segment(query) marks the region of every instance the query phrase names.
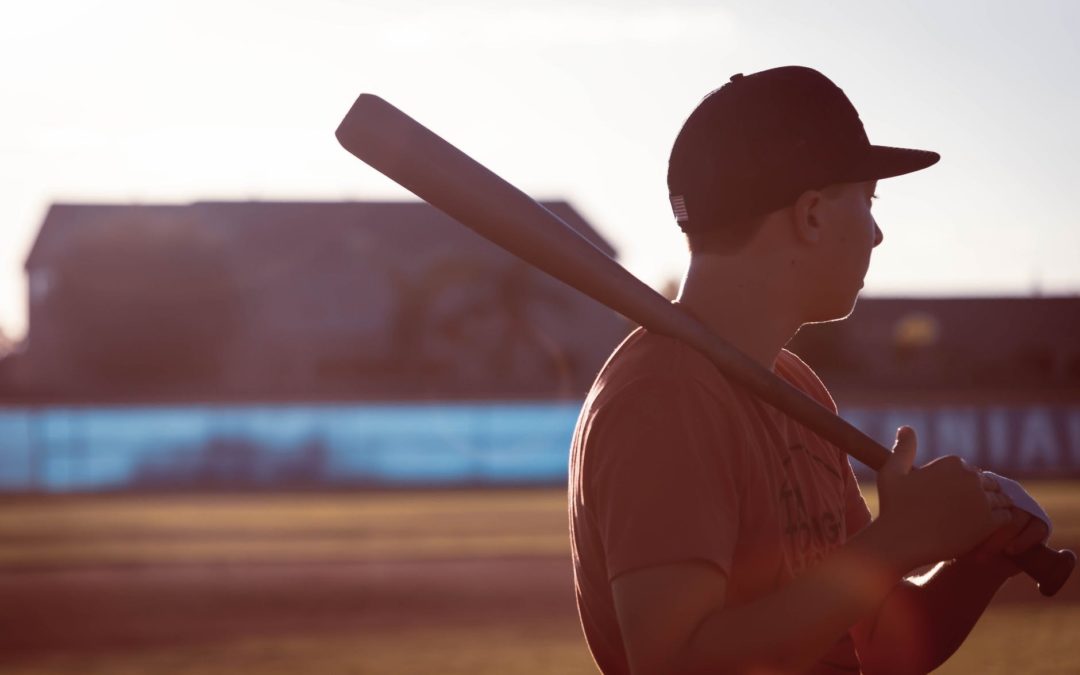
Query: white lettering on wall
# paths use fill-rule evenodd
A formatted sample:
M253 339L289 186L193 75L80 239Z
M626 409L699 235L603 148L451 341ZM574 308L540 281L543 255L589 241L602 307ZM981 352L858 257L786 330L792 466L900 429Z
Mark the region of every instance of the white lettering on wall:
M988 410L985 419L985 444L986 458L985 463L989 466L1008 466L1012 464L1012 447L1010 443L1009 434L1008 414L1006 409L995 407Z
M1060 445L1054 429L1053 420L1045 409L1037 408L1032 408L1027 410L1023 418L1019 440L1018 463L1019 467L1026 470L1039 469L1050 469L1059 467L1061 463Z
M936 412L935 419L932 451L936 456L951 455L957 455L973 463L979 463L979 429L977 412L975 408L947 408Z
M956 405L930 408L908 407L887 407L843 408L845 418L886 446L892 447L897 427L905 425L913 427L919 433L919 451L916 464L922 464L944 455L957 455L977 465L1015 475L1035 473L1062 472L1080 475L1080 406L1048 403L1024 406L993 405L989 406Z
M1073 467L1080 467L1080 408L1073 408L1067 414L1067 426L1070 449L1069 456Z

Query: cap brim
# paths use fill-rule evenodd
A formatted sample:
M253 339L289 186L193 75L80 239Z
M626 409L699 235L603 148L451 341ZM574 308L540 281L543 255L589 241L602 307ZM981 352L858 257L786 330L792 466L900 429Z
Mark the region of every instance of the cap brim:
M888 178L911 173L928 167L940 161L940 154L931 151L883 146L871 145L868 152L852 171L852 177L851 182L856 182Z

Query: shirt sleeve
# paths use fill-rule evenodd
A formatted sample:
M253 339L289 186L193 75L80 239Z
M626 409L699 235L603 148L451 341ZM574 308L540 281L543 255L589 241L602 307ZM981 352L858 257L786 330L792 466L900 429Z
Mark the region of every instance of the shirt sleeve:
M634 569L692 560L703 560L714 564L729 575L739 526L739 497L736 460L741 445L722 403L693 380L653 378L635 382L618 393L598 414L588 439L592 468L589 490L597 529L602 541L609 580Z

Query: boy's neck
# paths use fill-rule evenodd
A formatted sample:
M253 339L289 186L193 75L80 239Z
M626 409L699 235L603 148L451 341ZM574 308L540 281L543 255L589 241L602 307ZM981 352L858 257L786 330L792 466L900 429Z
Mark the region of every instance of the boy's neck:
M744 260L737 256L694 255L678 299L679 304L719 336L764 367L771 369L782 348L795 334L803 323L796 299L783 272L778 272L766 261Z

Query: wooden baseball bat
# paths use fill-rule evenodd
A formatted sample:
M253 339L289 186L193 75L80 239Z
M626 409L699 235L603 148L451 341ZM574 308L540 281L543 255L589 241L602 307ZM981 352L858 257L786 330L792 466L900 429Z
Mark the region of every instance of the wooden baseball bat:
M704 353L721 371L748 388L751 392L844 450L864 464L878 471L890 457L890 451L796 388L751 360L628 272L540 204L381 98L361 93L335 132L338 140L345 149L430 204L507 251L650 330L676 338ZM1070 551L1054 551L1042 544L1012 559L1038 583L1040 591L1047 596L1055 594L1070 576L1077 557Z

